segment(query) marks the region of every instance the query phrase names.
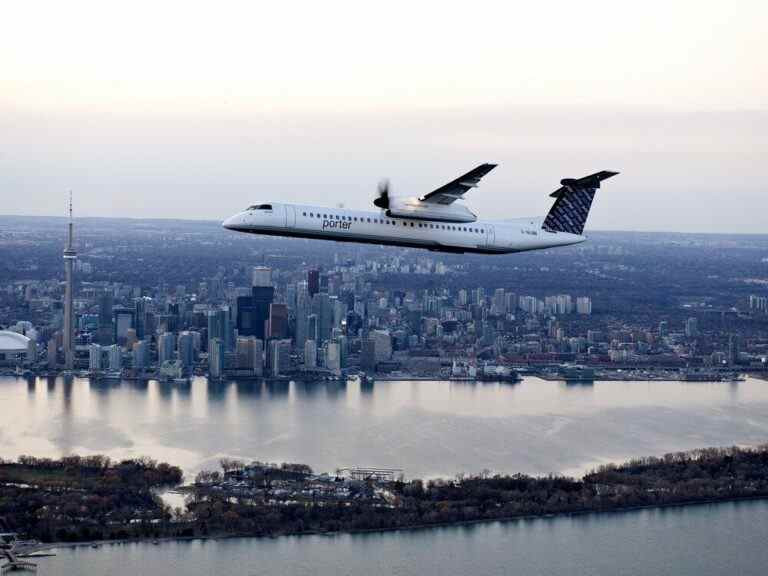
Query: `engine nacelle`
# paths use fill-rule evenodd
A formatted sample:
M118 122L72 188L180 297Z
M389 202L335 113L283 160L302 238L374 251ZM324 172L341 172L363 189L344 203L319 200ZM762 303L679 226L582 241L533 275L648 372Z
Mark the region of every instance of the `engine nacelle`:
M389 206L385 213L390 217L440 221L462 223L468 223L476 221L477 217L465 206L456 202L446 205L436 204L422 201L415 197L413 198L389 198Z

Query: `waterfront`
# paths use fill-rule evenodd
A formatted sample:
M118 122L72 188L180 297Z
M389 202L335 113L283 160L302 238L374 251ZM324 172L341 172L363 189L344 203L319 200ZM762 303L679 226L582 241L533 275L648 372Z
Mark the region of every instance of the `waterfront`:
M510 473L579 472L597 463L707 446L764 443L768 435L768 382L750 378L734 383L608 382L575 386L528 377L518 384L445 382L377 382L370 388L356 382L268 385L257 383L209 383L201 378L182 388L155 382L95 384L83 379L30 380L7 378L0 380L0 445L4 459L26 453L41 456L102 453L114 457L147 455L182 466L189 478L201 468L216 468L220 457L305 462L320 471L352 464L404 467L407 476L446 476L489 469ZM500 523L375 534L295 537L109 545L94 548L60 549L58 557L40 560L40 574L215 574L219 573L372 574L553 574L573 571L596 574L719 574L728 569L741 574L757 574L768 559L763 543L768 537L768 502L746 502Z
M0 405L4 411L0 429L0 457L12 458L22 454L57 457L68 453L103 454L116 458L146 455L181 466L189 478L202 468L216 468L221 457L307 463L320 472L348 466L375 466L403 468L407 477L449 476L488 469L505 473L579 473L598 463L708 446L761 444L768 439L768 382L750 378L734 383L636 382L598 382L592 385L571 385L528 377L518 384L450 382L377 382L370 388L357 383L295 383L266 386L258 382L213 384L197 378L187 388L157 383L94 384L85 379L26 380L0 378Z
M40 575L128 576L184 574L198 576L230 573L254 576L273 574L319 575L334 574L409 575L520 574L552 575L556 574L710 576L731 573L746 576L762 574L768 561L768 502L758 501L543 519L385 533L324 536L283 537L275 539L235 539L106 545L93 549L86 547L59 549L56 557L39 559Z

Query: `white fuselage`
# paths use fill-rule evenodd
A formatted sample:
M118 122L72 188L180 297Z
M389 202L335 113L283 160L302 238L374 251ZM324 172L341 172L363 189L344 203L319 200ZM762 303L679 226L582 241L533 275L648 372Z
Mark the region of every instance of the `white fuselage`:
M542 218L526 218L504 221L478 221L466 223L413 219L387 216L385 210L363 211L305 205L274 203L257 204L227 219L223 224L225 228L248 233L423 248L440 252L502 254L575 244L585 241L585 236L563 232L551 232L541 228Z

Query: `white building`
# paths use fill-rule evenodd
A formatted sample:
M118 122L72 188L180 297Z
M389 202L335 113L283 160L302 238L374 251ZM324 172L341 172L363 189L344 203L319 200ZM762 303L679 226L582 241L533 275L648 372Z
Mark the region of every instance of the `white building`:
M592 305L591 298L584 296L576 298L576 310L578 314L583 315L591 315L592 309Z
M315 340L309 339L305 341L304 350L304 369L312 369L316 368L317 364L317 345Z
M268 267L258 266L253 268L252 273L252 286L257 287L268 287L272 286L272 270Z
M34 360L36 356L36 345L35 341L23 335L13 331L6 331L0 331L0 365L10 365L14 366L26 363Z
M147 368L148 362L148 348L145 340L139 340L133 344L132 348L133 356L133 370L142 371Z
M285 375L290 369L291 340L287 339L281 340L272 340L269 342L270 352L270 376L276 376Z
M380 362L390 360L392 355L392 343L389 331L383 330L375 330L370 334L370 338L374 341L375 359L377 363Z
M89 346L89 370L92 372L100 372L102 369L102 347L98 344L94 343Z
M332 341L327 343L326 350L325 365L327 369L337 374L340 373L341 365L341 354L339 342Z
M121 351L119 346L115 344L110 346L105 350L107 350L107 354L109 370L116 371L121 370L122 366L122 356Z

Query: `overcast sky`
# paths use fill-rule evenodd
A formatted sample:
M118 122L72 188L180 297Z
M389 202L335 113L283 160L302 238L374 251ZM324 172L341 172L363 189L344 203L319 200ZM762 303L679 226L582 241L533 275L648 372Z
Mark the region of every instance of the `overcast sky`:
M500 164L469 197L470 206L483 217L501 218L545 213L559 180L607 168L622 172L602 188L589 222L590 228L732 232L768 232L768 188L765 183L768 148L768 1L571 2L358 2L145 2L7 2L0 23L0 213L63 215L67 189L73 189L78 215L221 219L257 200L290 201L370 208L378 179L389 176L394 193L422 194L484 161Z

